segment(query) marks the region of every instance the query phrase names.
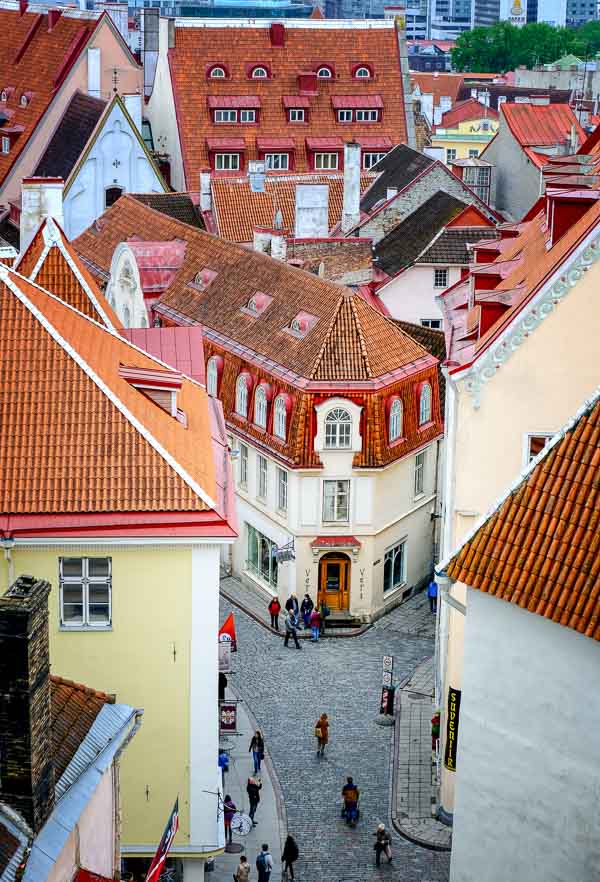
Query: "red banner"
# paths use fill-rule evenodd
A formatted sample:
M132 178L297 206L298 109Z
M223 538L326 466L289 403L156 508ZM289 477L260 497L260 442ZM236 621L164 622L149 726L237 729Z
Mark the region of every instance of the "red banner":
M219 631L219 642L231 642L231 651L236 653L237 649L236 633L233 615L231 612L225 621Z
M146 876L146 882L156 882L160 879L161 874L165 867L165 862L178 829L179 825L179 819L178 800L177 798L156 853Z

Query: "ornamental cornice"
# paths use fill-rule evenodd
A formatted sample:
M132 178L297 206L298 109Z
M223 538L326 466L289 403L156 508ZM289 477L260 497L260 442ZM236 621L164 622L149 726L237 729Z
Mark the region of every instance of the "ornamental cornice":
M554 312L559 304L583 277L584 273L600 258L600 236L596 236L575 258L553 283L549 284L531 303L513 324L509 327L501 338L486 350L469 371L465 386L471 396L474 409L480 408L482 388L496 375L498 371L523 344L532 332L550 315Z

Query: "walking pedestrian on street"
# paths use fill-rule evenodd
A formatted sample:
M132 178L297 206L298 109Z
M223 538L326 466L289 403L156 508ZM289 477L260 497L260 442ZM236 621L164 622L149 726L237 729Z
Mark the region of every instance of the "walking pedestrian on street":
M220 769L221 767L223 778L223 785L224 783L226 774L229 770L229 756L225 749L220 749L218 757L218 765Z
M328 717L326 713L322 713L315 726L314 734L317 739L317 755L324 756L325 745L328 743L329 727Z
M299 611L299 607L297 598L295 594L291 594L287 600L285 606L287 612L293 611L295 617L298 618Z
M279 630L279 614L281 610L281 605L279 600L277 596L274 596L271 600L268 606L268 610L270 615L271 621L271 627L275 629L275 630Z
M250 866L245 855L240 855L240 862L236 870L233 874L234 882L248 882L249 878L250 870Z
M437 609L438 586L433 576L429 584L427 593L429 599L430 609L432 613L436 613Z
M288 833L285 843L282 855L283 871L284 874L289 873L289 878L294 881L294 870L293 865L299 856L299 852L297 844L293 837Z
M254 765L254 774L259 773L261 768L261 762L264 757L264 740L261 733L258 729L253 736L250 743L249 750L252 753Z
M321 615L321 626L320 633L322 637L325 633L326 620L329 616L331 611L324 599L320 605Z
M256 865L258 872L258 882L269 882L270 875L273 868L273 861L270 853L268 844L264 843L261 851L257 857L256 861Z
M322 619L318 607L315 607L312 611L310 615L311 641L314 642L318 642L320 633L321 623Z
M224 799L224 818L225 836L226 844L232 844L232 835L231 824L233 817L237 810L236 804L232 801L231 797L228 793Z
M260 801L260 791L262 787L262 782L257 778L251 776L248 779L246 791L248 795L250 807L249 812L249 816L252 820L253 826L257 826L257 822L254 821L254 817Z
M304 628L307 629L310 627L310 617L313 610L314 606L313 602L309 594L305 594L300 609L302 616L304 624Z
M391 838L389 834L386 830L384 824L379 824L376 833L372 834L377 838L374 845L376 856L376 866L379 867L381 860L381 854L383 851L388 859L388 863L392 863Z
M297 636L297 619L292 610L287 613L285 620L285 631L284 646L288 647L290 637L292 637L297 649L301 649Z

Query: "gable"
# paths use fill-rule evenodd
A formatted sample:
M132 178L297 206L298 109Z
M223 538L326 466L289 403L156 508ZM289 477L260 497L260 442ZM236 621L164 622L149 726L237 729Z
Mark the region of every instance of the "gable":
M447 224L447 228L460 227L493 227L494 225L491 220L487 217L475 205L469 205Z

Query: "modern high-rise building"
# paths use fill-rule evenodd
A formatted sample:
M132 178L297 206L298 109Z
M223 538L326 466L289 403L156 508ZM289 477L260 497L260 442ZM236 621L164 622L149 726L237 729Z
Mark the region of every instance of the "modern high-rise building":
M473 0L432 0L431 9L430 39L454 40L462 33L471 28L472 10Z
M547 23L553 26L579 27L589 21L598 19L597 0L472 0L472 27L489 26L499 21L507 21L517 26L534 22ZM452 0L440 0L449 4Z

